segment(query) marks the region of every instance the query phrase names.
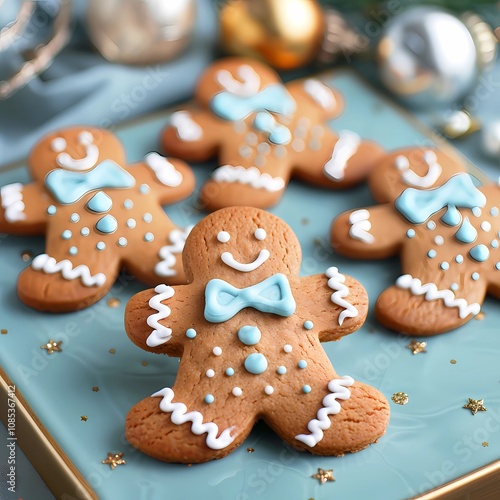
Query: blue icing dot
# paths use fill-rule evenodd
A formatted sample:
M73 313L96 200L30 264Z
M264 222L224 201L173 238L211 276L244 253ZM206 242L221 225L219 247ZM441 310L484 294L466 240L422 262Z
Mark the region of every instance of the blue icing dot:
M120 237L118 240L117 244L121 247L125 247L128 243L127 239L124 237Z
M215 401L215 397L211 394L207 394L204 399L204 400L207 404L211 404Z
M473 207L472 210L473 215L476 217L480 217L482 213L481 209L478 207Z
M461 217L460 213L457 208L453 205L448 205L447 211L445 213L441 218L441 221L449 226L456 226L460 223L461 219Z
M76 213L72 213L70 217L70 221L75 223L79 221L80 220L80 216Z
M101 251L105 249L106 247L105 243L101 241L96 244L96 248Z
M314 325L312 321L308 320L306 321L305 321L303 326L304 326L305 329L310 330L314 327Z
M88 227L83 227L80 232L82 236L88 236L90 233L90 231Z
M248 345L255 345L260 341L261 337L261 332L257 327L253 326L244 326L238 330L238 338L243 344Z
M75 255L79 252L78 251L77 247L73 246L71 248L70 246L69 253L71 255Z
M115 218L113 216L109 215L105 215L105 216L98 220L95 227L99 231L103 233L109 234L114 232L117 228L117 222Z
M140 184L139 190L141 194L145 194L149 193L150 189L150 187L146 184L142 184L141 186Z
M197 334L196 330L192 328L188 328L186 332L186 336L191 339L195 338Z
M128 199L125 199L123 203L124 208L128 209L132 209L134 205L132 200Z
M152 221L152 215L149 213L145 213L142 218L143 218L144 222L149 223Z
M72 232L69 230L64 230L62 233L62 238L66 240L70 239L72 236Z
M50 205L47 209L47 213L50 215L52 215L56 214L57 210L57 209L54 205Z
M93 212L98 213L102 213L106 212L111 209L112 205L112 201L110 197L102 191L98 191L87 203L86 208Z
M432 230L433 230L437 227L436 226L435 222L431 221L429 221L426 225L427 229Z
M498 248L499 244L498 240L494 239L496 240L492 240L490 244L492 248Z
M462 263L464 259L462 255L461 256L460 254L455 257L455 261L460 264L461 263Z
M435 258L437 254L438 253L434 250L432 249L428 251L427 256L430 258Z
M282 375L286 373L286 371L287 371L285 366L279 366L277 369L277 373L280 375Z
M500 270L500 262L498 262L495 264L495 268L498 270Z
M440 268L445 271L449 269L449 263L447 262L443 262L440 264Z
M450 285L450 289L453 291L456 291L459 287L457 283L453 283Z
M416 234L414 229L408 229L406 233L406 234L408 238L412 238L415 237Z
M304 385L302 388L302 392L306 394L310 393L312 389L311 388L309 385Z
M301 369L305 369L307 366L307 362L304 360L300 360L298 363L298 367Z
M268 364L267 360L263 354L259 353L252 353L245 359L244 364L245 368L249 373L256 374L260 374L264 372L267 368Z
M147 232L144 236L144 241L149 242L153 241L154 240L154 236L151 232Z
M234 374L235 373L233 368L229 367L230 368L227 368L225 372L227 376L233 376Z
M496 207L492 207L490 210L490 215L494 216L495 217L499 215L499 209Z
M477 281L480 277L479 273L475 272L473 274L472 272L471 278L475 281Z
M490 252L486 245L482 244L479 245L475 246L469 251L469 253L470 257L479 262L483 262L487 260L489 257Z
M471 243L475 241L477 237L477 232L470 222L468 218L465 218L460 228L455 234L455 238L459 241L466 244Z

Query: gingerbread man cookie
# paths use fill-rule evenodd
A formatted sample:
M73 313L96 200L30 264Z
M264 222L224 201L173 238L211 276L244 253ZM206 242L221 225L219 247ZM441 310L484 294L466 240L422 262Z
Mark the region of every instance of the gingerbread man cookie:
M189 285L172 287L164 285L135 295L127 305L125 317L126 331L134 343L146 350L181 357L177 378L173 388L167 387L138 403L129 413L126 420L126 437L133 445L153 457L170 462L202 462L225 456L241 444L259 418L265 420L282 439L296 448L322 455L339 455L360 450L377 441L385 431L389 416L388 402L378 391L349 377L337 375L320 343L335 340L356 330L362 325L367 313L367 295L361 284L332 267L323 275L298 277L302 250L291 228L275 216L256 208L230 207L213 213L196 225L187 240L183 257Z
M344 107L341 96L318 80L308 79L283 85L275 72L264 64L250 59L230 58L215 62L202 76L196 91L197 107L175 112L162 135L163 146L169 153L187 160L202 161L218 155L219 165L201 191L201 202L210 210L237 205L246 205L265 208L278 202L289 180L293 176L310 183L328 188L342 188L363 181L383 150L374 143L362 140L355 132L345 130L335 133L326 122L339 115Z
M380 322L390 328L407 334L432 335L456 328L473 318L480 310L487 292L500 298L499 206L500 190L499 185L491 183L479 186L477 181L465 171L463 163L438 150L411 148L394 152L386 156L374 170L370 179L373 196L381 205L347 212L337 217L332 228L332 245L338 252L350 257L378 259L401 254L403 275L397 279L395 284L381 294L376 305L376 315Z
M161 282L184 283L185 279L180 255L189 230L176 227L162 210L161 204L173 203L188 196L194 190L194 176L185 163L178 160L169 160L155 153L148 154L143 163L127 166L122 145L110 131L86 127L74 127L54 132L42 139L30 154L29 163L33 183L25 185L17 183L2 187L0 191L0 232L31 235L46 234L46 251L34 258L30 266L21 273L18 282L18 294L22 301L37 309L56 312L80 309L97 301L111 288L122 265L140 279L150 284Z

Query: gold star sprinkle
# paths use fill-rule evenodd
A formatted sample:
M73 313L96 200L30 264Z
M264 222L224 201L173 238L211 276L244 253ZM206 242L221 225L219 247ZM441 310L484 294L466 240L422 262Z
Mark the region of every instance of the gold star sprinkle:
M116 349L115 348L111 348L107 351L111 354L115 354L116 353Z
M62 352L62 348L59 347L62 343L62 341L55 341L51 339L47 342L47 343L41 346L41 349L46 349L48 354L52 354L57 351L58 352Z
M458 362L454 359L451 359L450 362L451 364L455 364Z
M405 346L409 349L411 350L413 355L415 355L419 353L424 353L428 352L426 350L427 342L419 342L414 339L412 339L411 343Z
M108 307L113 308L118 308L121 302L120 299L116 298L110 298L107 302Z
M0 332L2 335L6 335L8 332L8 330L6 329L1 329Z
M92 389L93 392L99 392L99 390L100 390L98 386L93 386Z
M101 460L103 464L109 464L111 468L111 469L115 469L118 465L126 464L126 461L121 457L123 457L123 453L113 453L109 452L107 453L107 457L105 460Z
M324 484L328 481L335 481L335 479L333 476L333 470L326 470L319 468L317 473L312 475L311 477L315 479L317 479L322 483L320 484Z
M483 441L482 444L483 447L488 447L489 445L489 443L487 441Z
M254 448L250 447L248 447L247 450L248 453L253 453L255 451Z
M141 365L145 367L146 366L148 366L148 362L147 361L143 361L142 360Z
M484 405L484 399L474 400L476 399L468 398L468 400L467 404L462 407L468 410L469 408L474 416L478 411L487 411L487 409Z
M81 421L87 422L88 418L86 415L83 415L80 417Z
M393 394L391 398L393 402L399 405L405 405L409 402L409 398L407 394L403 392L397 392Z

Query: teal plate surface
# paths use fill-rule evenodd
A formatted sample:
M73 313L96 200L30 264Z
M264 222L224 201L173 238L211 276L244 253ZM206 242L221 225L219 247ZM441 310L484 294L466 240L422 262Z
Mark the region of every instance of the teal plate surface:
M43 239L1 235L0 240L1 271L0 282L1 325L9 333L0 337L0 363L45 427L101 499L250 499L405 498L419 494L495 461L500 457L500 334L500 309L497 302L487 299L483 307L484 320L473 320L457 331L428 339L427 353L414 355L405 347L409 339L387 331L376 323L372 309L363 329L335 343L323 344L337 372L371 384L383 392L389 400L393 393L403 391L409 395L409 403L402 407L391 402L391 421L385 437L360 453L337 458L319 457L295 451L284 445L263 423L257 424L247 441L226 459L190 467L159 462L133 449L124 438L125 413L139 400L174 382L178 360L147 353L130 343L123 329L123 314L126 301L144 286L123 273L108 296L87 310L68 314L53 315L32 311L18 300L15 290L17 275L27 265L20 256L27 249L35 255L44 251ZM334 254L328 244L331 219L344 210L374 203L365 185L345 192L323 191L292 180L281 202L270 211L284 219L298 235L303 249L302 274L322 273L332 264L361 281L367 289L373 306L377 295L400 275L399 260L353 261ZM351 72L321 75L325 82L338 88L346 98L346 112L331 125L336 129L349 128L390 148L430 143L415 124L373 92ZM140 160L147 152L157 149L157 136L169 117L166 112L117 131L126 147L129 162ZM196 193L189 200L165 210L179 226L196 222L205 215L197 208ZM0 173L0 184L30 181L25 167ZM127 463L113 470L101 463L108 451L123 452ZM488 411L474 415L462 408L469 398L484 399ZM336 481L323 484L311 477L319 468L333 469ZM39 347L50 339L62 341L63 352L50 355ZM216 164L193 165L200 186ZM113 308L107 304L108 298L119 298L120 306ZM67 493L79 499L78 491Z

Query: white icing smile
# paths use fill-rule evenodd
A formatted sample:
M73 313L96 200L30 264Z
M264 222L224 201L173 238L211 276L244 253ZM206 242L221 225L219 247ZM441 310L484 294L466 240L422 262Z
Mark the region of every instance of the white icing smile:
M255 270L259 267L270 257L270 252L266 249L262 249L257 257L253 262L249 263L241 263L233 257L232 253L228 252L222 252L221 259L225 264L234 269L243 272L250 272Z
M78 138L78 142L85 147L86 155L82 158L76 159L63 150L66 146L66 141L62 138L58 137L52 141L51 146L54 151L61 151L57 156L56 160L59 166L68 170L79 171L85 171L90 169L96 165L99 157L99 149L93 142L93 137L90 132L84 131L79 134Z
M428 167L428 173L424 176L420 176L413 171L410 167L410 163L407 157L402 155L398 156L395 160L395 166L401 173L401 177L404 182L409 185L422 188L429 188L437 181L442 172L442 168L437 161L436 154L432 151L425 151L423 158Z

